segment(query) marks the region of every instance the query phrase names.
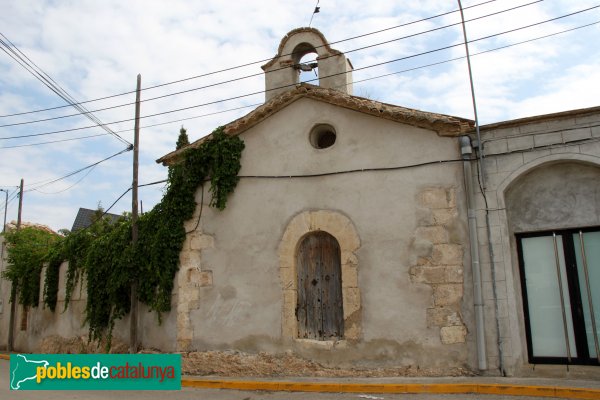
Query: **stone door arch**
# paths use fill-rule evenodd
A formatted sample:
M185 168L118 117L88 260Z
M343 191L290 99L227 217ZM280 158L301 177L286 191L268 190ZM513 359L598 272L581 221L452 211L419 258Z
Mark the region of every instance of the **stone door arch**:
M339 245L341 280L342 320L340 324L343 328L343 333L339 333L339 338L351 340L359 339L361 331L361 298L358 279L358 260L355 253L360 246L359 237L352 221L346 216L336 211L325 210L301 212L292 218L285 230L279 246L280 274L283 298L282 327L282 333L284 340L305 339L299 336L297 308L298 304L298 253L304 239L312 234L317 236L323 234L329 235L336 240ZM335 336L331 336L326 340L337 340Z

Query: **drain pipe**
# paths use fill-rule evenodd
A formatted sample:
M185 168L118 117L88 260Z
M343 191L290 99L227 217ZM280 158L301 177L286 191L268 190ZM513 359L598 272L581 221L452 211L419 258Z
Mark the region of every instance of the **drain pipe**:
M471 162L471 156L473 151L469 136L463 136L459 138L461 154L463 161L463 167L467 206L470 249L472 271L476 334L476 342L477 350L478 368L481 372L487 370L487 362L484 325L484 308L482 292L482 285L478 237L477 232L475 206L474 201L473 178Z

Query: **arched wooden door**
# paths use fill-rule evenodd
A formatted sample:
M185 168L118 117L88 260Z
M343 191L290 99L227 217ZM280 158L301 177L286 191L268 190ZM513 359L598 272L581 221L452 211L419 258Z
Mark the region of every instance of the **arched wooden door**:
M337 240L331 235L319 230L304 237L299 246L297 256L297 269L298 289L296 313L298 324L298 338L324 340L335 340L343 337L343 311L340 246Z

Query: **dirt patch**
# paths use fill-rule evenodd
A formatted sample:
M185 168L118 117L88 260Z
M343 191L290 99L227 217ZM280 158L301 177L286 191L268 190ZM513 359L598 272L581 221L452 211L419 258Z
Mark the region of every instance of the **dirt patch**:
M207 376L242 377L371 377L408 377L475 376L473 372L466 368L421 368L417 366L410 366L383 368L346 368L328 367L316 362L301 358L289 353L276 355L265 353L252 354L236 351L207 351L182 353L182 374L186 375ZM63 338L59 336L49 336L42 341L40 348L41 353L54 354L58 353L69 354L105 353L106 343L92 342L88 343L87 336L68 338ZM113 338L112 347L109 353L128 353L128 346L124 343ZM161 353L146 348L139 353Z
M106 341L98 342L88 342L87 336L67 338L54 335L43 339L40 346L41 353L48 354L78 354L101 353L106 353ZM113 338L112 342L112 346L109 353L115 354L128 353L128 347L125 343Z
M291 354L275 355L265 353L251 354L235 351L208 351L204 352L192 352L182 354L182 374L203 376L210 375L233 377L282 377L286 376L303 377L430 377L453 376L475 376L473 372L465 368L421 368L413 366L386 368L339 368L327 367L315 362L297 357Z

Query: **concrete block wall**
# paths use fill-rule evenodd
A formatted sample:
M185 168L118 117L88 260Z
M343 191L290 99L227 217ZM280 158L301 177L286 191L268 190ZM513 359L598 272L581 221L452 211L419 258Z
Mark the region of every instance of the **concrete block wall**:
M539 166L548 163L570 161L600 166L600 106L592 109L580 110L501 123L481 127L481 137L483 148L483 166L485 182L485 191L481 190L480 182L475 175L473 185L476 191L476 210L485 308L486 340L490 370L498 369L500 363L499 356L501 347L503 368L508 375L522 375L533 368L528 363L518 262L515 238L508 221L505 199L505 191L515 180ZM489 232L486 224L486 208L489 214ZM492 293L495 279L496 296ZM489 242L492 250L490 255Z

